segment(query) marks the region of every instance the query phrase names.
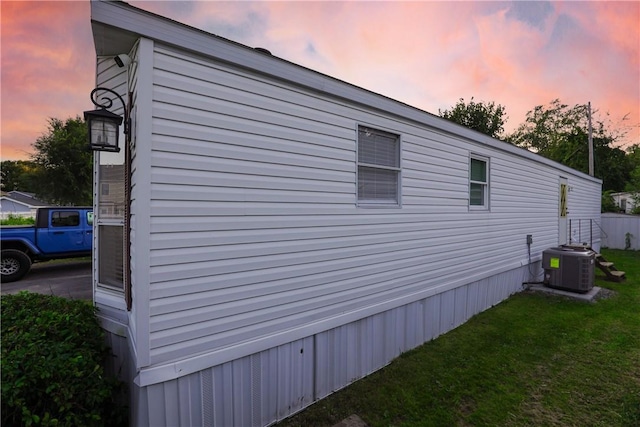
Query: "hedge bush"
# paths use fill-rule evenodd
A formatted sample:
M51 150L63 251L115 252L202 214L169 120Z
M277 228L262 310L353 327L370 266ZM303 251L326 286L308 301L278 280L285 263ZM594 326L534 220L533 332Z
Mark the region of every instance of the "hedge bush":
M116 379L105 376L103 363L110 352L104 343L104 334L95 315L95 308L85 301L71 300L49 295L23 292L15 295L2 296L1 303L2 316L1 331L1 360L2 426L88 426L121 425L126 422L125 409L118 406L116 400L122 386Z
M34 225L35 223L35 218L33 217L24 217L10 214L6 219L0 219L0 225Z

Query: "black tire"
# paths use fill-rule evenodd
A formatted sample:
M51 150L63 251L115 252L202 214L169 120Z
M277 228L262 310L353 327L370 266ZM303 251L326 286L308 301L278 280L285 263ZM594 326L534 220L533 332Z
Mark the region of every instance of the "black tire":
M0 281L3 283L8 283L22 279L30 270L32 262L28 255L18 250L12 249L1 250L0 273Z

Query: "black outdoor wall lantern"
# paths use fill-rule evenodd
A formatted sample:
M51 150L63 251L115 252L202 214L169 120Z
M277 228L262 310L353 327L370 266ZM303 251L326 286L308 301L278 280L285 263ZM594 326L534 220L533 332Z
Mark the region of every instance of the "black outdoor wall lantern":
M121 101L124 109L124 135L127 135L129 130L129 119L127 110L127 106L121 96L111 89L97 87L93 89L90 95L92 103L99 108L94 110L84 112L84 117L88 127L88 139L91 150L98 151L119 152L119 127L123 122L123 117L122 117L107 110L113 105L113 99L106 96L98 98L97 94L100 92L107 92Z

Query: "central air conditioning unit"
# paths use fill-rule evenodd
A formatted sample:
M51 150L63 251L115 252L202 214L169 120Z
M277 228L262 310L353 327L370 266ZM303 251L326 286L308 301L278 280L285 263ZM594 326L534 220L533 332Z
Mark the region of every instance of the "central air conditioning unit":
M595 279L595 252L585 247L579 247L561 246L543 251L542 266L544 270L544 284L549 287L580 293L585 293L589 291L593 288Z

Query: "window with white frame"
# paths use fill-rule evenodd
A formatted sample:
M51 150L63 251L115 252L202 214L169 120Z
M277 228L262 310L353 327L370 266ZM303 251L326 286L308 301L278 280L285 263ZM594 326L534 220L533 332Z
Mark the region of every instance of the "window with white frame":
M469 204L471 209L483 209L485 210L489 208L489 164L488 159L478 156L472 155L470 158L470 168L469 177L470 181L469 186Z
M400 205L400 139L398 135L364 126L358 126L358 159L357 182L357 195L358 203L362 205Z
M100 152L98 158L98 185L101 190L97 200L98 212L96 217L98 237L98 284L100 288L124 292L124 240L125 184L124 149L119 153L112 153Z

